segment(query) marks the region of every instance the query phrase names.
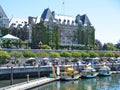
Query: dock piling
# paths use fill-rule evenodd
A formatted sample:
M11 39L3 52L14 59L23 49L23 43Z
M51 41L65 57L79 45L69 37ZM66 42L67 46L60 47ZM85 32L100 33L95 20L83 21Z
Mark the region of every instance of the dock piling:
M13 67L11 67L11 85L13 85Z

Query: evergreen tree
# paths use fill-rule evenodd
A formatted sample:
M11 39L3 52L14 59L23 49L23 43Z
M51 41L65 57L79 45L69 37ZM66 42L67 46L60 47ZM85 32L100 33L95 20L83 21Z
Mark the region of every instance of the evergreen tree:
M47 40L46 29L44 25L44 22L41 21L40 23L36 24L31 28L33 28L32 33L32 48L39 48L39 44L41 41L44 45L45 44Z

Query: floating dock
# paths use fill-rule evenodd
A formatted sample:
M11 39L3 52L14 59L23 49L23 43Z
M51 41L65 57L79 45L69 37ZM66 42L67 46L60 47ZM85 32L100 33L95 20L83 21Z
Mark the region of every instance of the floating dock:
M112 71L112 74L120 74L120 71Z
M25 90L33 88L38 86L43 85L47 83L53 82L54 81L59 80L59 76L58 78L52 78L44 77L42 78L41 78L29 81L17 84L8 86L1 88L0 89L1 90Z

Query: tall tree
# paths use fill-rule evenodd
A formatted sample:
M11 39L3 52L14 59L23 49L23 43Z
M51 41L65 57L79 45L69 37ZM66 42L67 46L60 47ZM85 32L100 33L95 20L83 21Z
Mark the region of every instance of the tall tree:
M103 45L103 50L116 50L116 48L114 44L110 43L107 43Z
M0 34L3 36L9 33L9 29L8 28L0 27L1 32L0 30L1 33Z
M83 27L81 23L79 23L78 26L77 32L78 44L84 44L84 31Z
M41 41L44 45L46 42L48 37L47 37L46 33L46 29L44 25L44 22L42 20L40 23L33 25L32 29L33 27L32 32L32 48L39 48L39 44Z
M101 42L97 39L96 38L95 43L96 47L100 50L102 50L102 46L103 47Z
M120 48L120 39L117 44L115 45L119 50Z
M17 62L17 58L18 58L22 57L22 53L17 51L13 51L10 53L11 57L14 57L15 61L15 65Z

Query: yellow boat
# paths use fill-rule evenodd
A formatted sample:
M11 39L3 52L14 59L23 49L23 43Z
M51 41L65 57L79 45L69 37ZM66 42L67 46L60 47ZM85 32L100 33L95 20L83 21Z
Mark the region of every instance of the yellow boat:
M73 69L74 68L67 67L65 71L60 73L60 80L65 81L78 80L80 77L81 76L78 71Z

